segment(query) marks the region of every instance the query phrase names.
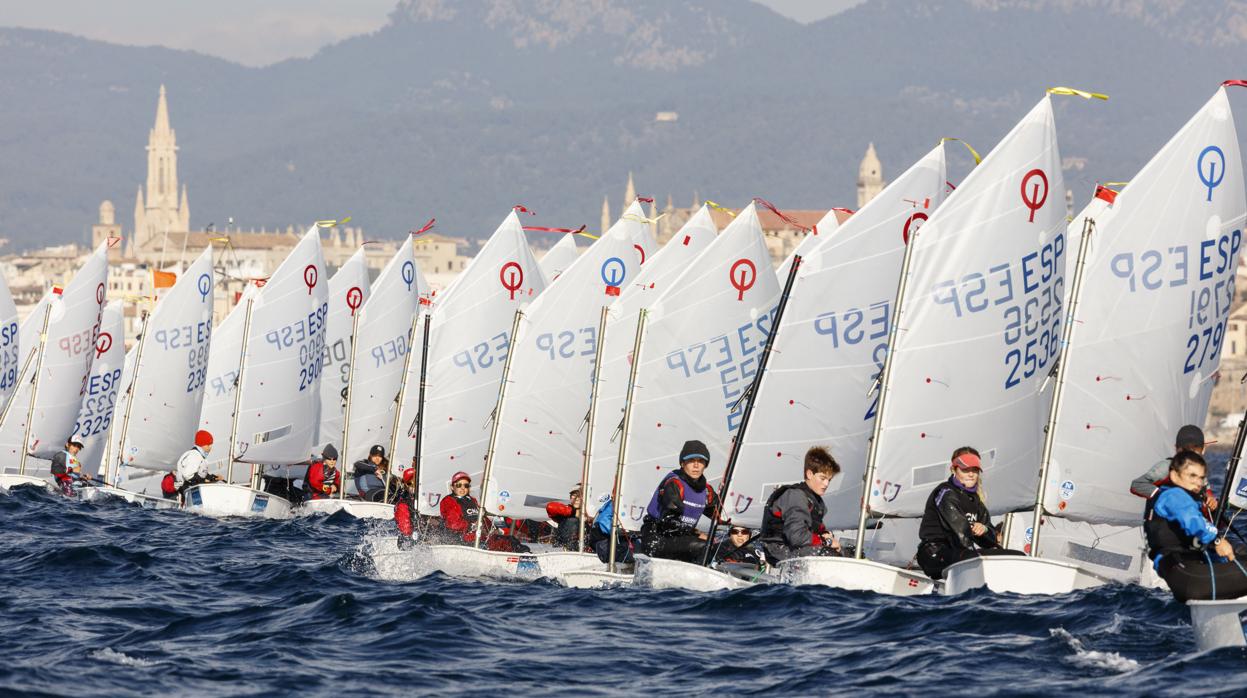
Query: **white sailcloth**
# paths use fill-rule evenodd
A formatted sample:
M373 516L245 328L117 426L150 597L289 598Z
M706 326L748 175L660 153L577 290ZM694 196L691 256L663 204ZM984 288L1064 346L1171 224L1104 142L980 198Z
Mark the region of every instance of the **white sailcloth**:
M826 239L839 228L839 223L836 209L831 209L825 215L801 241L785 259L776 270L776 275L781 287L785 283L794 260L798 254L804 258L822 241Z
M575 261L579 254L574 235L564 235L540 260L541 270L546 279L551 280L557 277Z
M325 268L318 227L313 226L260 290L253 304L251 324L240 384L241 393L235 440L237 460L241 462L279 465L304 462L312 455L320 416L320 383L328 308L328 285L323 276Z
M484 462L502 368L511 345L510 335L516 310L526 308L546 287L544 276L527 243L519 218L511 211L459 277L452 293L438 295L432 306L422 442L422 466L420 472L420 500L422 513L437 514L441 497L447 493L451 474L461 470L470 472L477 483ZM416 360L423 331L419 326L414 343L417 351L407 378L400 435L395 448L395 464L404 467L410 464L414 453L414 424L418 409L420 366Z
M96 341L95 355L78 416L73 428L73 435L84 445L78 456L84 473L94 476L99 472L106 445L110 427L116 415L115 410L126 353L124 346L124 321L121 300L107 302L102 315L101 328Z
M44 310L49 308L47 335L41 365L35 356L30 365L28 378L22 381L0 428L0 459L5 465L16 464L22 450L32 392L38 386L26 450L36 458L49 459L62 448L78 416L95 352L95 343L100 330L108 270L107 243L102 243L88 258L69 284L63 290L55 289L48 294L22 326L20 343L36 351L44 319Z
M1050 101L1046 96L968 176L923 226L915 241L903 305L883 404L874 480L868 484L870 510L887 515L920 516L931 489L948 476L951 453L968 444L981 451L988 505L993 514L1034 506L1041 446L1051 391L1039 391L1059 349L1062 328L1066 239L1061 163Z
M420 299L428 290L417 272L412 250L412 238L409 236L378 277L372 293L362 307L354 344L354 370L351 382L349 431L340 444L340 460L348 465L367 457L372 444L389 445L397 394L403 379L404 361L416 338L411 337L413 322L421 308Z
M1096 221L1064 375L1065 384L1052 461L1045 489L1044 508L1052 515L1099 523L1138 524L1144 502L1129 492L1129 482L1158 458L1172 451L1173 435L1182 424L1203 424L1218 371L1234 289L1247 207L1238 141L1229 102L1222 87L1131 181L1117 197L1111 221Z
M10 396L14 393L23 355L20 343L20 330L17 310L7 282L0 276L0 409L6 403Z
M588 510L594 512L612 491L618 456L620 426L625 403L639 309L652 305L716 238L718 231L707 207L703 205L642 268L635 281L610 307L599 375L598 400L591 467L589 481Z
M485 506L489 511L524 518L545 517L545 504L555 498L562 499L579 478L583 457L584 434L582 426L588 409L597 331L602 307L614 301L636 279L642 265L636 247L648 228L639 203L633 203L615 224L532 303L513 345L511 380L501 414L494 466L494 482L490 483Z
M247 302L258 294L260 288L254 283L248 283L237 303L226 317L213 331L210 344L205 382L197 428L207 431L213 436L215 445L207 459L209 469L215 474L224 475L234 406L234 394L237 389Z
M139 342L143 343L142 362L127 361L117 425L113 429L116 440L112 458L124 466L156 471L171 471L181 454L193 445L205 391L228 391L226 405L232 409L233 378L210 374L210 363L215 343L212 318L215 282L212 260L213 250L210 245L189 266L157 302L144 324ZM204 426L224 445L228 436L228 411L223 425ZM240 315L235 324L239 343L232 347L233 366L236 371L240 347L242 319ZM136 355L137 344L129 353Z
M834 210L820 224L819 244L807 251L792 290L744 440L727 502L732 521L753 527L761 526L762 508L774 487L802 479L804 453L813 445L827 446L842 469L823 497L827 505L826 525L831 529L857 528L869 440L873 428L877 393L870 392L883 365L906 241L934 212L944 199L946 172L944 145L937 146L837 229ZM829 218L833 232L829 235L823 225Z
M325 331L324 365L320 389L321 397L321 416L320 427L315 442L318 446L331 442L340 448L344 424L345 394L350 369L351 335L355 313L364 306L370 294L370 280L364 248L360 247L336 272L328 281L329 316Z
M709 449L708 481L721 481L732 439L744 414L744 392L750 387L773 322L781 288L774 273L754 204L749 204L651 306L637 374L619 510L622 524L631 531L640 527L646 507L661 477L678 466L678 455L685 440L702 440Z

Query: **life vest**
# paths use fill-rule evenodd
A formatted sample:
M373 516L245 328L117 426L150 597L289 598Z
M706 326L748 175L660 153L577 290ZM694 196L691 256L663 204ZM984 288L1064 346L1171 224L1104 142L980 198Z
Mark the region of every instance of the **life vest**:
M1144 513L1144 531L1148 547L1148 555L1153 561L1166 554L1189 552L1199 548L1192 537L1185 532L1179 523L1156 515L1154 511L1155 504L1160 494L1168 489L1181 489L1173 485L1161 485L1147 500ZM1198 502L1200 498L1182 490L1187 495Z
M163 477L161 481L161 488L162 494L166 497L171 497L177 494L177 489L174 473L170 472Z
M681 470L675 470L664 477L657 487L646 510L646 515L655 521L661 520L660 504L662 493L668 483L675 480L680 492L683 504L681 516L681 523L694 528L702 516L713 490L709 484L700 492L688 487L680 476Z
M794 489L799 490L805 496L813 527L811 545L821 545L822 541L819 535L824 530L823 523L826 512L826 506L822 498L815 495L802 482L782 486L773 491L769 497L763 510L762 526L759 538L764 541L785 541L782 511L777 505L777 501L787 492Z
M470 495L454 496L448 497L457 503L461 510L463 519L468 523L470 529L474 526L480 511L479 506L475 498Z

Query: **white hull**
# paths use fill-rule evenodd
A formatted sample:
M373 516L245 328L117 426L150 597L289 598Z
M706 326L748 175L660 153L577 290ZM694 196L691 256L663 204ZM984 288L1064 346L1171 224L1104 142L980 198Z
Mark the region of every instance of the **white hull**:
M40 477L29 475L22 475L10 473L0 473L0 491L8 491L15 487L30 486L38 486L50 491L52 490L51 483Z
M357 500L332 498L328 499L307 500L295 509L296 515L332 514L338 511L345 511L353 517L361 519L375 519L388 520L393 518L394 505L377 502L368 502Z
M988 556L970 559L950 565L944 572L944 595L955 595L974 589L985 587L996 593L1055 595L1103 585L1111 581L1069 563L1026 556Z
M935 582L921 573L902 569L871 560L834 557L801 557L783 561L777 566L781 582L796 585L821 585L856 591L871 591L882 594L907 596L931 594L935 587Z
M1200 651L1207 651L1227 647L1243 647L1247 645L1241 614L1247 610L1247 597L1238 599L1207 601L1192 601L1187 604L1189 608L1197 645Z
M541 576L556 579L571 571L605 571L607 567L606 563L602 563L595 553L582 553L570 551L539 552L536 556Z
M239 485L220 483L206 483L189 488L185 493L185 510L212 517L231 517L236 516L275 519L290 519L292 506L288 501L272 494L261 492Z
M143 508L158 509L177 509L180 505L176 499L172 500L129 491L109 486L84 487L79 493L80 499L91 502L98 502L113 498L121 499L129 503L138 505Z
M451 576L469 578L483 578L504 581L530 581L541 577L541 572L536 556L531 554L491 551L456 545L433 545L423 547L422 552L428 556L432 570L437 570Z
M634 575L594 570L572 570L557 576L556 581L569 588L586 589L600 589L632 586Z
M752 583L719 571L686 562L636 555L634 586L656 589L683 589L693 591L712 591L738 589L754 586Z

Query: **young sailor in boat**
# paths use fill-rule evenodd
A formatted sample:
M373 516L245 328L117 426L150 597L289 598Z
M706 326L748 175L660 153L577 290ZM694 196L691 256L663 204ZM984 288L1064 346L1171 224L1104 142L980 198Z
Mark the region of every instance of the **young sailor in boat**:
M841 545L826 528L823 522L826 514L826 506L823 497L831 482L840 471L840 467L826 449L818 446L809 449L805 455L802 482L783 486L772 492L763 510L762 530L760 538L766 558L772 565L793 557L841 555Z
M719 564L728 563L751 566L762 571L767 565L752 542L752 531L746 527L732 525L729 529L727 538L720 543L720 548L716 555L716 560Z
M1160 486L1168 482L1172 455L1160 460L1145 472L1131 482L1130 490L1132 494L1146 499L1151 497ZM1190 451L1202 456L1207 443L1203 431L1196 425L1185 425L1178 430L1175 440L1175 454L1184 451ZM1217 508L1217 499L1209 488L1205 488L1203 503L1208 515Z
M82 442L72 438L65 443L65 449L56 453L51 460L51 472L62 494L69 496L74 496L76 490L92 478L88 475L83 475L81 464L76 457L83 447Z
M451 493L447 496L442 497L439 507L441 516L441 538L443 542L453 544L474 545L478 535L476 528L480 509L478 501L470 494L471 478L467 473L461 471L454 474L451 479ZM513 536L505 535L492 535L492 523L487 516L482 519L482 533L485 537L483 547L489 550L516 552L529 552L529 548Z
M644 552L653 557L673 559L689 562L700 562L705 552L707 535L697 530L696 526L702 516L713 519L719 512L718 497L703 475L709 461L709 450L702 441L690 440L684 444L679 457L680 467L665 475L658 485L646 510L641 529L642 547Z
M321 459L313 462L309 465L305 479L305 483L309 499L325 499L336 495L341 485L341 474L336 467L338 455L335 447L331 444L327 444L323 449Z
M206 459L213 446L213 437L210 432L203 430L197 430L194 439L194 446L179 457L175 470L175 490L178 496L183 496L186 490L197 485L222 480L214 474L209 474Z
M382 478L388 471L389 464L384 447L378 444L372 446L368 457L355 462L353 466L353 475L356 488L360 498L366 501L379 502L384 498L385 490L385 484Z
M399 530L398 547L403 550L410 549L414 543L414 537L418 520L418 508L416 504L416 495L415 468L409 468L402 473L402 485L395 494L396 498L394 513L394 518Z
M613 505L610 495L606 495L587 533L587 545L591 547L602 562L610 563L610 533L612 525ZM631 565L634 561L634 544L622 528L617 528L615 532L616 544L616 562Z
M920 542L917 555L918 564L931 579L941 579L945 568L954 563L982 555L1021 555L1025 553L1000 547L1000 533L992 525L981 487L981 461L978 451L968 446L956 449L952 455L950 469L953 475L934 489L927 500L919 531Z
M1181 451L1171 459L1167 479L1148 500L1144 516L1144 531L1155 570L1166 582L1178 601L1238 598L1247 594L1247 570L1236 560L1234 550L1201 510L1201 500L1205 491L1207 466L1202 456L1192 451Z
M546 504L546 514L555 525L554 540L555 544L567 550L574 550L578 549L577 539L579 534L581 501L580 485L578 484L569 491L569 503L552 501Z

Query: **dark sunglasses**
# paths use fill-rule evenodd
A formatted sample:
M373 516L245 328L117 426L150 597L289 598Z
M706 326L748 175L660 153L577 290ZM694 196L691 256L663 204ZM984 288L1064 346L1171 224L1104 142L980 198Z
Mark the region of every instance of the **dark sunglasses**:
M751 532L747 529L741 528L732 528L729 532L730 535L736 535L740 534L743 535L747 535Z
M470 483L464 482L457 483L453 483L452 486L454 488L459 488L461 487L466 488L470 488Z

